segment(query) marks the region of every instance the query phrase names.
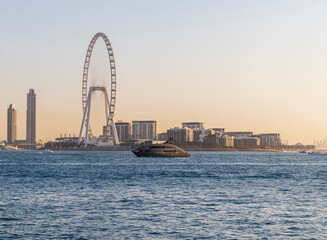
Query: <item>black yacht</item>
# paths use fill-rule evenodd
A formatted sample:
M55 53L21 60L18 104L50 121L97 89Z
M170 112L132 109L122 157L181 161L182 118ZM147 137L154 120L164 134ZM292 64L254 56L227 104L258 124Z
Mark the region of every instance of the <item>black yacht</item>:
M162 144L151 144L140 147L132 151L136 156L141 157L188 157L190 156L186 151L179 147L173 144L172 138Z

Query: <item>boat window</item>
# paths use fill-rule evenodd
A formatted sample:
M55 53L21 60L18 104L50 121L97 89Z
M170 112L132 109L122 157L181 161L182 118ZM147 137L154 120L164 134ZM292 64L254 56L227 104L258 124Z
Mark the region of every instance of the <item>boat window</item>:
M165 148L165 146L150 146L150 148Z

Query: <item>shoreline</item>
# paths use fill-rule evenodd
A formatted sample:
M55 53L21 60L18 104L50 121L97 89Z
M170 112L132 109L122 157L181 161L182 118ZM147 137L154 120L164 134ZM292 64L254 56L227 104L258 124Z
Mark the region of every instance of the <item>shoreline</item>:
M125 147L121 148L120 147L110 148L98 148L58 148L38 149L16 149L18 150L11 149L7 149L3 151L21 151L19 150L28 151L43 151L47 150L56 151L65 151L86 152L93 152L91 151L100 152L122 152L131 151L135 149L136 148L129 148ZM298 152L301 150L274 149L217 149L197 148L184 148L186 151L191 152Z
M100 147L82 148L84 147L78 148L49 148L29 149L25 148L11 149L0 149L0 150L7 151L43 151L47 150L56 151L67 151L86 152L90 151L105 152L105 151L112 152L133 151L137 146L133 147L127 146L106 146L104 147ZM196 148L193 147L189 148L185 147L184 150L190 152L298 152L302 151L311 152L316 151L312 149L290 149L286 148L278 149L265 149L259 148L245 149L223 148L200 148L202 147ZM319 150L315 150L318 151L319 153Z

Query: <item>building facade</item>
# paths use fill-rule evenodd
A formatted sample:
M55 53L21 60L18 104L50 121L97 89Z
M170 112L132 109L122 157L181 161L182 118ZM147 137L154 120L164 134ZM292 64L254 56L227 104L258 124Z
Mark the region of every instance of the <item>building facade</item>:
M218 134L216 134L216 141L218 146L223 147L234 147L234 137L232 137L225 135L225 136Z
M193 141L196 142L203 142L203 138L206 134L205 133L205 129L192 129L193 131Z
M182 127L184 128L186 127L192 129L204 129L204 123L202 122L184 122L183 124L182 122Z
M10 105L7 111L7 140L8 144L13 144L17 139L17 109L16 109L14 104L10 104Z
M225 128L212 128L213 131L217 134L224 135L225 133Z
M225 146L228 147L234 147L234 137L231 137L226 135L225 137L224 135L225 141Z
M193 138L192 142L202 142L203 140L203 138L201 138L201 135L204 135L205 128L204 127L204 123L202 122L183 122L182 124L182 128L188 128L193 130Z
M131 139L131 124L132 123L119 121L115 123L116 128L118 136L119 141L122 142L126 141Z
M167 141L168 140L168 136L167 132L162 132L164 133L159 133L157 139L159 141Z
M268 133L264 134L260 134L256 135L259 139L260 137L260 145L264 147L270 147L274 148L275 147L279 147L281 144L280 134L278 133Z
M151 139L155 140L157 136L157 122L155 121L132 121L132 138L135 139Z
M256 137L235 137L234 140L234 147L238 149L246 149L257 148L260 144L260 139Z
M218 133L214 134L211 134L206 136L203 141L204 145L218 147L233 147L234 145L234 137L231 137L226 135L222 135Z
M27 105L26 124L26 142L28 143L32 143L32 144L36 142L36 95L34 91L34 89L29 89L29 93L27 93Z
M173 138L173 141L179 143L193 142L194 141L194 137L193 133L194 133L193 129L191 129L186 127L180 128L176 127L168 130L167 131L168 138Z
M242 131L238 132L225 132L226 135L231 136L237 138L244 138L251 137L253 136L253 132L247 131Z

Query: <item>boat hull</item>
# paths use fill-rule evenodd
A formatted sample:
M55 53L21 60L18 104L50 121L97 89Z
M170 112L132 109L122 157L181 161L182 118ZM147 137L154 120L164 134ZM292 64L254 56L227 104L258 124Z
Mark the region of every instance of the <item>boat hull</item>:
M134 154L138 157L187 157L191 156L187 153L162 153L158 152L154 153L145 153L135 152L133 151Z
M188 157L190 156L186 151L179 147L175 145L171 144L151 144L149 145L143 146L136 149L132 151L137 157Z

